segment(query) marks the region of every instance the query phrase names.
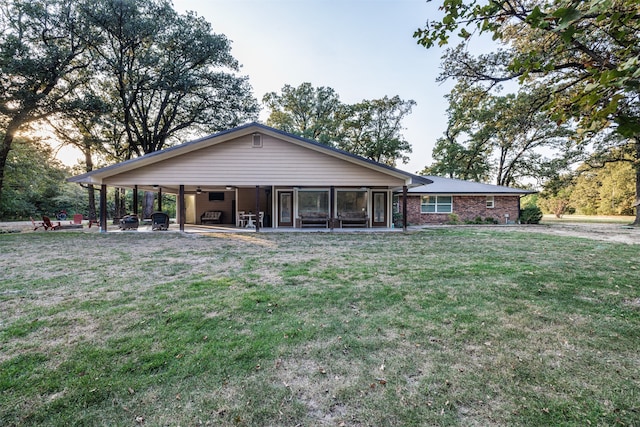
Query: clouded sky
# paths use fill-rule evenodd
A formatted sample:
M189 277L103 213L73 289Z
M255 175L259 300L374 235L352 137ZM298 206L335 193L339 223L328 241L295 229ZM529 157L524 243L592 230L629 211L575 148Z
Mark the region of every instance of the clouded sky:
M428 3L424 0L173 0L177 12L194 11L211 23L215 32L225 34L232 42L232 54L242 65L241 74L248 76L256 98L260 101L265 93L274 91L279 92L286 83L295 86L310 81L315 87L326 86L333 88L344 103L354 103L363 100L399 95L403 100L413 99L418 103L404 122L404 135L414 148L408 164L399 164L398 168L415 173L431 161L431 152L437 138L441 136L446 126L446 102L443 98L452 84L438 85L435 80L440 70L440 51L426 49L417 45L412 36L414 31L437 13L438 2ZM261 120L266 120L266 112L262 112Z

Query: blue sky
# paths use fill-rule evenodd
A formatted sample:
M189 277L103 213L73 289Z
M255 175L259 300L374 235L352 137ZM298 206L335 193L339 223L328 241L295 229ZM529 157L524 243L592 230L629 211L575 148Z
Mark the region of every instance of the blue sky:
M232 54L242 65L241 74L248 76L258 101L266 92L279 91L286 84L297 86L304 82L311 82L315 87L326 86L333 88L345 103L398 95L403 99L414 99L418 104L404 122L404 135L414 148L409 163L397 165L401 169L415 173L431 161L431 152L436 140L445 130L447 104L443 97L448 91L452 84L439 85L435 80L440 71L441 50L429 50L417 45L412 36L414 31L437 13L438 2L428 3L424 0L174 0L174 8L182 13L190 9L211 23L215 32L225 34L232 42ZM260 118L266 120L266 111Z

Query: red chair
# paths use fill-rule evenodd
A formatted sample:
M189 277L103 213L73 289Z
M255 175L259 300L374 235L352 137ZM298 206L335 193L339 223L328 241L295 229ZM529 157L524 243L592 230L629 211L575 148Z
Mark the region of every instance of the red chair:
M35 231L39 228L45 228L45 226L43 222L41 222L38 224L37 225L35 221L32 216L30 219L34 228L32 229Z
M53 224L48 216L44 216L42 217L43 221L43 225L46 231L47 230L49 229L56 230L62 227L60 222L56 223L58 224L56 225Z

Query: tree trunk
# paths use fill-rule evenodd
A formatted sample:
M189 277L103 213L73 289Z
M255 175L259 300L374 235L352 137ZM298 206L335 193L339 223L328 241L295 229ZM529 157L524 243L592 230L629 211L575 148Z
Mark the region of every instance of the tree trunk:
M96 198L95 195L95 187L91 184L87 185L88 199L88 218L91 222L97 220ZM93 161L91 156L91 152L90 145L88 144L83 147L83 152L85 159L86 172L91 172L93 169Z
M6 165L8 157L14 138L14 136L19 127L23 124L23 121L17 118L12 119L7 127L6 132L0 145L0 202L2 199L3 187L5 172Z
M13 140L13 136L8 132L7 132L4 137L2 142L0 146L0 202L2 199L2 195L4 175L5 171L6 163L11 146Z
M96 193L95 188L92 184L87 185L88 201L88 219L93 221L97 220L96 200L95 193Z
M155 193L150 191L145 191L144 195L143 204L143 218L150 218L154 211L154 209Z
M635 171L636 203L635 207L636 209L636 214L635 219L632 225L636 226L640 226L640 134L635 139L635 158L634 167Z

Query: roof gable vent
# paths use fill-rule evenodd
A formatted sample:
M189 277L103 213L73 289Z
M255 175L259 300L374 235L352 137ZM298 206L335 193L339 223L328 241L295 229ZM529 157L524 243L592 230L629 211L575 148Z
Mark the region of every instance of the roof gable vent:
M262 148L263 145L262 140L261 134L253 134L252 137L252 148Z

